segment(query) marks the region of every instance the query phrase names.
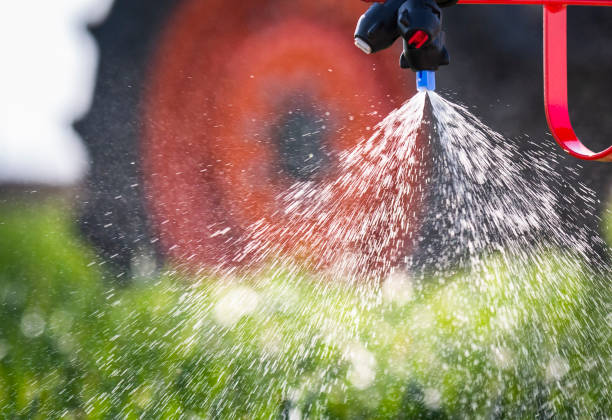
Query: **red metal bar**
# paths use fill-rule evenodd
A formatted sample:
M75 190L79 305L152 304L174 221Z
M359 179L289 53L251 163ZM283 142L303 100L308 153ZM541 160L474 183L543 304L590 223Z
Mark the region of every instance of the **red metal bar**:
M587 148L578 138L574 131L570 120L568 107L567 72L567 44L566 40L567 26L567 8L562 6L544 5L544 101L547 120L552 133L556 140L563 149L574 157L585 160L594 160L606 162L612 162L612 146L603 151L596 153Z
M460 0L459 4L530 4L543 5L543 20L544 97L545 112L550 130L559 145L569 154L579 159L612 162L612 146L605 150L597 153L590 150L579 140L571 124L568 107L567 70L567 5L598 6L612 6L612 0Z

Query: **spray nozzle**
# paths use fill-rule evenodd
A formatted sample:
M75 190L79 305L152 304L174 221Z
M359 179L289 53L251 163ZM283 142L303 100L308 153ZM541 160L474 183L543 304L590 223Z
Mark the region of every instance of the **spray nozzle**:
M419 89L435 90L435 76L434 72L438 67L449 63L449 57L444 44L444 34L441 29L442 18L441 7L456 3L451 0L388 0L373 5L360 17L355 33L355 43L362 51L371 54L390 47L399 37L403 37L404 49L400 58L400 66L417 72L417 85Z
M417 91L435 91L436 86L435 79L435 72L427 70L417 71Z

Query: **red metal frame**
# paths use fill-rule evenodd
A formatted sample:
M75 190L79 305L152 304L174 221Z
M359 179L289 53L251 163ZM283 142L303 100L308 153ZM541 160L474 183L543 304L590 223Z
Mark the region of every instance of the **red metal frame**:
M527 4L543 6L543 27L544 35L543 39L544 79L544 102L547 119L552 134L561 147L572 156L580 159L607 162L612 162L612 146L603 151L596 153L587 148L578 138L572 126L569 115L568 106L567 73L567 6L571 5L584 6L612 6L612 0L459 0L459 4L498 4L523 5Z

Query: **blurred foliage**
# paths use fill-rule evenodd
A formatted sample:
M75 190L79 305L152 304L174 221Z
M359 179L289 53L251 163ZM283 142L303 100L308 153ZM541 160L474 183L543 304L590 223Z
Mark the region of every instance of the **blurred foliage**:
M612 412L611 381L612 374L611 293L604 279L586 275L574 258L559 251L534 257L530 264L514 267L501 255L490 258L476 277L464 275L445 282L431 281L421 285L400 282L399 299L383 300L390 293L364 293L365 285L321 284L305 275L290 276L287 267L276 268L248 282L181 279L178 275L166 275L119 290L102 280L103 270L87 247L78 238L65 205L50 202L0 205L0 418L283 418L392 419L477 417L490 418L602 417Z

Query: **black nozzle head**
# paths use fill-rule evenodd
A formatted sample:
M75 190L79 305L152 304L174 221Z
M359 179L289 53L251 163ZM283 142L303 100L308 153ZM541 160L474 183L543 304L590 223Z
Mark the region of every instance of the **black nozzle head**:
M443 37L444 33L441 33L441 36L419 49L411 48L408 44L406 40L404 40L404 50L400 57L400 67L406 69L412 69L414 72L424 70L436 71L440 66L449 64L450 58L447 50L443 43Z
M403 3L398 11L398 26L401 36L408 41L416 32L423 32L428 35L428 39L432 41L438 38L441 31L442 23L442 12L435 0L408 0Z
M373 5L360 17L354 34L355 40L355 45L368 54L380 51L389 47L399 38L400 34L397 24L397 13L401 4L406 0L389 0L384 3L377 3Z
M442 24L442 17L441 8L455 4L458 0L388 0L383 3L377 3L370 7L359 19L355 33L355 45L367 54L375 53L389 47L401 36L404 40L404 51L401 56L400 64L402 68L410 68L415 71L426 70L437 70L440 65L445 65L449 63L449 56L444 45L444 37L441 30Z

